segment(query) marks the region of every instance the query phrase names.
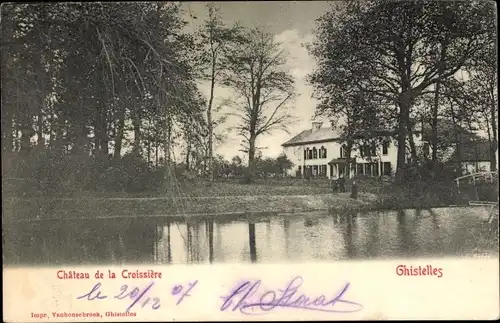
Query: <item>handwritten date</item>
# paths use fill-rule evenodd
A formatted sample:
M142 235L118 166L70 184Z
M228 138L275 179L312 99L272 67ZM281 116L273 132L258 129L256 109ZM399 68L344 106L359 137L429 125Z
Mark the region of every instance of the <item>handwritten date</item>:
M146 287L131 287L127 285L122 285L119 291L111 298L121 300L128 300L129 302L125 312L129 312L133 308L137 306L150 308L156 310L160 308L160 297L151 297L152 290L154 286L154 281L149 283ZM197 285L198 281L196 280L186 285L186 286L178 284L173 286L171 294L178 298L176 305L179 305L185 297L191 296L190 293L193 288ZM108 295L103 292L101 283L97 283L92 287L90 291L83 295L77 297L77 299L91 301L108 299Z

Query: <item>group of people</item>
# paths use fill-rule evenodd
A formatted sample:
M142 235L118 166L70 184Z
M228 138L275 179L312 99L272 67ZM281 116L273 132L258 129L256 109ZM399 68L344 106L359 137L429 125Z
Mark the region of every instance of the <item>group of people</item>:
M332 182L332 192L335 193L342 192L346 192L346 181L344 177L342 176L337 179L333 179Z
M346 184L346 179L342 176L341 176L337 179L332 179L332 192L335 193L343 193L347 191ZM358 187L355 181L353 179L351 186L351 194L350 198L357 199L358 191Z

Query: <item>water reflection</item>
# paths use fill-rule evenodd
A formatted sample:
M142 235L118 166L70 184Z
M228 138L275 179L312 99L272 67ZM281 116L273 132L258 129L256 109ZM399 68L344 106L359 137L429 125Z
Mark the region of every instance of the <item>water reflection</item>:
M352 213L340 214L317 214L277 216L251 220L225 221L210 219L203 221L176 221L158 218L139 218L119 220L52 221L31 223L4 224L4 263L8 265L20 264L27 265L112 264L150 263L163 264L241 262L272 262L331 261L345 259L355 259L460 255L469 256L498 254L498 230L484 222L488 215L479 208L444 208L442 209L405 210L359 214Z

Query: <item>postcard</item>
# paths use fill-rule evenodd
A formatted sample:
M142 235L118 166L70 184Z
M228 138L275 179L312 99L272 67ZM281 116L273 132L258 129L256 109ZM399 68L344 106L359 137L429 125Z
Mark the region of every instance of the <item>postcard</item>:
M376 320L428 320L499 319L499 262L497 50L496 3L484 1L372 1L108 2L3 3L1 9L3 314L5 322L64 322Z

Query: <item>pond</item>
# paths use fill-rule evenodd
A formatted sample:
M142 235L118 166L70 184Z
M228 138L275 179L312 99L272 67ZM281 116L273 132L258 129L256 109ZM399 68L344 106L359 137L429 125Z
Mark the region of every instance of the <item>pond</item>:
M311 261L329 261L353 259L385 259L406 257L483 256L498 256L498 222L487 224L488 211L482 207L471 208L451 207L432 209L373 212L345 215L321 213L316 214L259 216L248 220L223 220L222 216L212 220L196 221L177 220L170 218L133 218L105 220L68 220L4 223L4 266L53 266L76 265L216 263L238 263L247 262L270 263L297 263Z

